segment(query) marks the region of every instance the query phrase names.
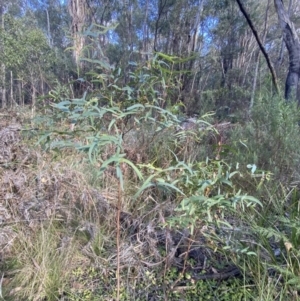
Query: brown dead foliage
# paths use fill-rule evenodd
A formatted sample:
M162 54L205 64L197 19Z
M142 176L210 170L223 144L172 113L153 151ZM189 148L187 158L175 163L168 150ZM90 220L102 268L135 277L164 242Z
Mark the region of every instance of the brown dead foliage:
M9 255L10 247L17 234L13 229L16 224L33 232L37 226L43 222L53 220L60 221L67 225L76 220L82 222L88 219L95 222L109 217L109 202L96 190L88 186L85 179L80 172L75 170L60 162L51 162L51 157L35 147L36 149L25 144L22 139L22 126L18 123L1 122L0 127L0 223L1 227L0 234L0 254L2 258Z
M65 225L78 225L78 229L85 229L93 239L100 224L110 225L111 231L115 231L116 195L108 190L101 193L86 182L86 178L81 172L69 167L67 162L53 161L52 157L37 147L31 147L22 140L22 125L18 123L3 122L0 126L0 182L0 221L1 225L0 238L0 250L2 258L9 255L14 239L17 235L13 228L16 224L30 235L42 223L53 220L57 220ZM123 211L121 215L122 231L127 232L126 236L134 235L135 244L125 247L129 243L124 243L124 251L122 256L124 264L128 264L128 258L135 263L133 249L142 252L147 251L148 256L153 257L157 253L156 248L158 243L164 243L161 235L155 234L153 223L162 224L160 216L164 215L166 210L170 212L170 204L163 204L154 210L147 212L148 216L138 217ZM152 220L150 224L148 219Z

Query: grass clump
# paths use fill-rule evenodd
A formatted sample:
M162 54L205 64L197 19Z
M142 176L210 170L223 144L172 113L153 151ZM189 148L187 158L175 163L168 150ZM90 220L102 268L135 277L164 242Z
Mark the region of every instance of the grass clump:
M14 246L14 254L16 254L17 260L16 267L18 271L13 280L11 285L15 288L9 293L19 300L57 300L61 296L69 282L70 278L69 272L74 260L75 250L71 243L68 245L60 245L60 233L51 226L45 229L42 225L40 229L35 229L34 233L27 233L31 236L27 238L25 233L18 233L18 241Z

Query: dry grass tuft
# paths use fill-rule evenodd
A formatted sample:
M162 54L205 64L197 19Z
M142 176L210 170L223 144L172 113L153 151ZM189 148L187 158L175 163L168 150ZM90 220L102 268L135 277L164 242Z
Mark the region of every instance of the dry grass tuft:
M2 123L0 130L0 182L0 220L1 224L0 239L0 257L3 270L14 261L14 268L6 272L4 277L7 295L20 300L57 300L57 296L61 294L68 279L67 275L78 265L82 263L82 259L76 262L75 257L88 259L84 254L84 247L96 238L101 224L110 225L109 232L114 230L114 208L111 204L112 200L103 196L99 191L91 187L87 182L83 173L73 168L66 162L53 160L53 154L34 149L24 142L21 133L22 125ZM88 239L83 240L78 237L88 222L95 231Z

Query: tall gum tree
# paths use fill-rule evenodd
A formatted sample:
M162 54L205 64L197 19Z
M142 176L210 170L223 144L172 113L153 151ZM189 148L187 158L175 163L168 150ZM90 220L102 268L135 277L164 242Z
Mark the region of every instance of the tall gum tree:
M300 67L300 43L299 38L296 31L293 23L290 19L289 15L285 9L282 0L274 0L275 6L279 21L283 34L283 38L287 48L289 56L289 67L285 85L285 97L287 100L296 99L298 103L298 107L300 104L300 91L299 87Z
M74 42L73 50L73 54L76 64L79 65L80 56L82 51L84 47L85 39L83 35L83 31L86 24L86 22L88 18L88 9L89 5L88 4L88 0L69 0L68 3L68 10L70 15L72 19L72 25L71 29Z

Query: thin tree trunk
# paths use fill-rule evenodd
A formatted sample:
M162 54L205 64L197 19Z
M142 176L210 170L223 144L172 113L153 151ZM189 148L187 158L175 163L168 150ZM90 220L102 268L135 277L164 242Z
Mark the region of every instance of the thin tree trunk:
M22 100L22 83L19 79L18 81L18 85L17 83L18 89L18 103L19 105L23 105Z
M159 0L158 3L158 15L155 23L154 38L154 50L155 52L159 50L157 48L158 40L159 36L158 38L159 32L158 34L160 20L162 16L164 9L167 4L167 0Z
M255 95L256 91L257 81L259 67L260 57L260 52L258 52L256 62L254 78L253 83L251 95L251 98L249 108L249 117L251 117L252 107L253 109ZM270 3L270 0L268 0L267 7L265 14L265 19L263 35L262 39L262 43L264 43L266 38L267 31L268 15Z
M22 96L21 101L23 102L21 102L24 107L25 103L25 100L23 90L24 92L24 83L22 79L21 86L22 93L21 96Z
M13 92L13 74L11 70L10 72L10 106L13 107L14 107L15 103Z
M5 77L6 68L4 63L3 62L1 67L2 75L2 106L4 109L7 105L6 92L6 75Z
M46 9L47 25L48 37L48 41L49 47L52 47L52 41L50 27L50 22L48 9Z
M252 58L254 54L254 51L251 51L251 52L247 59L246 52L244 54L243 62L240 63L240 69L244 68L244 66L246 66L244 74L243 73L242 86L246 85L245 84L248 73L248 71L250 67L251 64L252 66ZM252 47L252 49L254 48L254 44L253 47L252 46L251 48L253 37L255 41L255 39L253 35L251 35L251 39L250 37L248 44L247 42L247 46L248 52L249 52ZM246 49L246 46L245 47Z
M274 68L270 59L258 35L257 31L254 26L254 25L251 20L249 15L247 13L241 1L240 0L236 0L237 4L238 4L240 9L247 21L247 22L255 37L260 49L264 56L271 74L273 83L276 91L279 95L279 88L278 86L276 74Z
M146 0L145 6L146 4L145 11L145 17L143 25L143 51L142 57L146 62L148 59L148 42L149 44L148 35L148 27L147 23L148 21L148 13L149 7L148 0Z
M34 116L36 108L36 96L37 92L36 87L36 80L35 76L33 72L31 72L30 77L31 81L32 95L31 107L32 109L32 117Z
M7 105L6 92L6 77L5 75L6 71L6 67L4 62L3 61L1 65L2 81L2 106L4 109ZM4 31L4 7L3 3L1 7L0 5L1 11L0 13L2 18L1 22L2 30Z

